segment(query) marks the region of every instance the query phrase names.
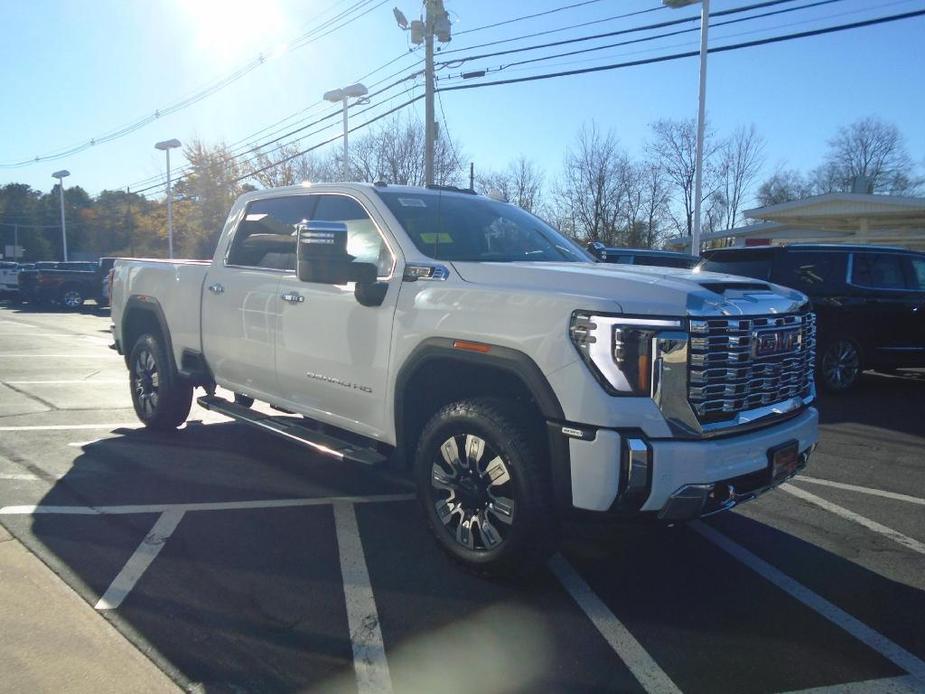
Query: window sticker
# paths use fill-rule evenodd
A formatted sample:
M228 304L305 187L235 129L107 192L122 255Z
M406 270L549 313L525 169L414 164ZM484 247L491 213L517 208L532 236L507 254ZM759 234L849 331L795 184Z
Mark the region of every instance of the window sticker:
M399 203L404 207L426 207L426 204L424 200L419 198L398 198Z
M444 233L421 233L420 238L423 243L430 244L438 244L443 243L448 244L453 242L452 236L448 233L442 232Z

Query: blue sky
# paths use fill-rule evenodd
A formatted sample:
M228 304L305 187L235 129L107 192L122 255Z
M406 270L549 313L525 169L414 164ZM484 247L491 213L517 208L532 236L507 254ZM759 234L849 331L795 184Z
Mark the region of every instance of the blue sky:
M0 163L28 159L89 140L149 114L225 76L263 53L268 59L258 68L211 97L117 140L59 160L0 170L0 184L18 180L48 191L53 170L70 169L69 185L80 185L93 194L107 188L118 188L163 173L163 156L152 143L171 137L233 143L317 102L324 91L351 82L408 50L407 36L396 27L389 1L340 31L300 48L282 49L311 27L354 3L343 0L31 0L27 3L3 3L4 40L0 45L4 95L0 118ZM778 164L807 170L817 164L837 127L872 113L898 125L914 159L925 167L925 18L710 56L707 114L719 135L753 122L767 141L767 174ZM697 103L697 60L685 60L524 84L444 93L442 98L448 130L479 169L498 167L523 154L554 175L582 123L594 120L602 129L611 128L631 154L641 155L652 120L695 116ZM682 10L662 9L622 20L598 21L621 13L660 7L660 0L604 0L538 18L456 36L447 50L594 21L585 27L496 47L509 48L696 15L699 6ZM719 45L925 8L924 0L843 0L826 5L713 30L710 45ZM612 63L695 49L699 36L695 33L499 71L495 79ZM456 32L569 4L577 0L514 2L446 0ZM440 76L594 44L590 43L479 61L442 71ZM408 56L365 80L368 85L414 63L417 56ZM331 119L332 128L302 141L303 148L338 133L339 119ZM713 0L713 12L748 4L756 0ZM417 15L420 1L394 0L410 18ZM322 104L308 111L310 117L328 112ZM777 8L806 4L812 0L794 0Z

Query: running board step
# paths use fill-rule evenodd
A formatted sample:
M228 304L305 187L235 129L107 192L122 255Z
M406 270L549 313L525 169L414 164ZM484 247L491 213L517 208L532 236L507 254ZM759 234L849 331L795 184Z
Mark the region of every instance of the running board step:
M355 445L327 434L316 431L302 424L301 418L272 416L251 409L219 397L206 395L197 399L198 404L208 410L216 412L298 443L314 451L340 460L370 465L379 465L387 462L387 458L372 448Z

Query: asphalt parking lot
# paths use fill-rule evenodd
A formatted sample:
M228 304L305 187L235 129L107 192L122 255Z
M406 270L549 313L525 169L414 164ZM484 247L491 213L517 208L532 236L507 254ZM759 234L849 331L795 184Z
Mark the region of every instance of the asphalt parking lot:
M195 407L187 425L173 435L157 435L141 430L131 407L124 363L108 348L109 314L89 306L79 313L44 312L0 305L0 524L96 610L89 618L106 620L182 688L201 691L589 692L606 691L658 692L925 691L925 373L867 374L859 390L841 399L821 399L822 442L808 469L791 484L733 512L682 528L573 529L560 554L528 583L489 582L460 572L435 548L403 479L363 468L339 465Z

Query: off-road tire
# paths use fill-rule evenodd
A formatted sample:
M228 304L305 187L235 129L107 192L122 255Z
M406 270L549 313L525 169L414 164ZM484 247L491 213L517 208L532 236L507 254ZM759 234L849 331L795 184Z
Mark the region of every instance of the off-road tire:
M492 398L478 398L451 403L436 413L424 427L414 459L414 475L420 501L429 526L442 549L453 559L472 572L486 576L527 576L548 556L554 547L556 526L551 498L548 461L539 437L509 401ZM453 438L461 466L448 465L442 449ZM484 444L481 458L473 460L468 451L469 437L479 438ZM469 547L460 538L459 526L470 520L467 538L473 536ZM458 483L456 492L434 485L442 483L450 476ZM509 522L501 520L508 515L499 512L509 501L513 501ZM457 511L447 518L447 512L456 494ZM496 486L497 479L504 479L506 473L509 481ZM488 520L486 529L474 523ZM464 488L461 477L470 477ZM480 483L488 488L480 492L477 488ZM492 544L500 536L500 543Z
M137 340L131 351L128 364L129 368L131 397L136 414L146 428L162 431L175 429L187 420L191 407L193 390L192 385L172 368L165 349L159 337L151 334L143 334Z

